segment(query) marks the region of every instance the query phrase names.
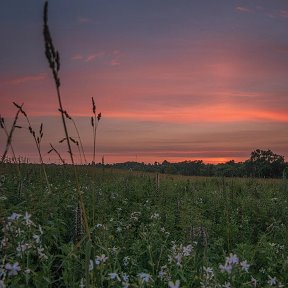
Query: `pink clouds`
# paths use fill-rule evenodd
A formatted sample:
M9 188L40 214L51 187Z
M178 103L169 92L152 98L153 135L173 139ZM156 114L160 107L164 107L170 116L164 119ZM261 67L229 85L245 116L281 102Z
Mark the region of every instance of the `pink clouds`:
M267 17L272 18L280 18L278 19L285 18L283 19L288 18L288 10L286 9L274 9L266 8L263 6L256 6L252 8L253 7L241 6L240 5L235 7L235 10L241 13L250 13L248 14L254 13L258 13Z
M0 78L0 85L4 85L2 84L9 85L18 85L31 82L42 81L47 77L46 73L41 73L39 74L33 75L29 75L21 76L9 79L6 79L2 81L1 80Z
M251 13L254 11L249 8L242 6L237 6L236 9L237 11L245 13Z
M120 65L120 61L124 54L118 50L98 51L94 53L81 54L81 53L76 54L71 57L71 60L87 62L88 63L94 62L98 61L103 62L107 65L116 66L116 65Z

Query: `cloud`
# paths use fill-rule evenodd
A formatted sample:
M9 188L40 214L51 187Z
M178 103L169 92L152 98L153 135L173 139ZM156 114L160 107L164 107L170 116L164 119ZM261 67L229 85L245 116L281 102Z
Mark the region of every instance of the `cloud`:
M22 76L0 82L0 85L18 85L26 83L38 81L42 81L46 78L46 74L44 73L39 73L41 74L31 75Z
M279 12L279 16L283 18L288 18L288 10L280 10Z
M75 60L82 60L84 58L83 55L79 54L77 54L71 57L73 58L70 59Z
M120 65L120 62L117 60L116 59L112 59L110 62L111 66L116 66Z
M120 65L120 60L123 56L124 54L120 51L116 49L115 50L99 51L94 52L96 53L92 53L84 55L80 53L76 54L71 57L71 60L87 62L94 62L98 60L102 60L107 65L113 66L117 66Z
M84 23L93 23L94 22L91 18L83 17L79 17L78 20L78 22L83 24Z
M288 10L286 9L280 9L274 10L268 9L262 6L257 6L253 8L248 7L244 6L237 6L235 7L236 11L237 11L241 13L254 13L256 12L270 18L288 18Z
M254 11L252 9L242 6L238 6L237 5L236 10L243 13L251 13Z

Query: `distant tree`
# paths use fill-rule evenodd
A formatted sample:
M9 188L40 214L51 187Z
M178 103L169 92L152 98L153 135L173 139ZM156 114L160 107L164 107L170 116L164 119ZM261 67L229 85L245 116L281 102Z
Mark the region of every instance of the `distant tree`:
M255 151L251 152L251 154L250 158L247 162L246 164L248 169L252 175L252 176L257 177L270 177L268 178L277 177L282 177L284 168L285 168L285 164L284 157L280 155L274 153L270 150L264 150L256 149Z

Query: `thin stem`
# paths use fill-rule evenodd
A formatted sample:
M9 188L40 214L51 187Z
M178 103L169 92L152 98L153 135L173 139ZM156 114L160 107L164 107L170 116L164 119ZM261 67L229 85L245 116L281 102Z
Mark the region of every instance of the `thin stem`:
M21 107L22 109L23 103L18 109L18 110L15 116L12 126L8 135L6 145L5 150L2 156L0 164L1 163L3 163L5 159L12 142L12 137L15 129L17 125L16 124L18 120L19 114L21 111Z

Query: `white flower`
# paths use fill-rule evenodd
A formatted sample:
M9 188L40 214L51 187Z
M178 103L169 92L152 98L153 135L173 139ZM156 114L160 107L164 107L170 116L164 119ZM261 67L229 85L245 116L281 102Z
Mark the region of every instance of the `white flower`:
M224 288L231 288L231 286L230 282L225 282L224 285L221 286Z
M161 272L160 270L158 275L160 279L163 279L166 274L166 271L161 270Z
M114 272L112 273L108 273L108 275L109 275L111 280L116 280L121 281L121 280L118 274Z
M100 263L105 263L108 258L108 257L105 256L105 254L100 255L102 256L96 256L95 260L95 264L98 265L102 264Z
M191 244L188 245L183 247L183 255L185 256L189 256L191 254L192 250L192 248L193 248Z
M123 259L123 264L124 266L128 266L129 264L129 260L131 259L127 256L126 255Z
M158 220L156 219L160 219L160 217L159 213L154 212L156 213L152 214L150 218L153 219Z
M5 268L8 272L9 277L10 276L14 276L18 274L19 271L21 271L21 267L20 267L18 262L16 262L12 265L9 263L8 262L5 266Z
M40 236L36 234L32 236L36 243L39 244L41 241Z
M206 279L212 279L214 276L214 272L212 268L209 267L205 268L207 267L203 267L203 271L204 269Z
M44 249L43 247L39 247L41 248L37 248L38 255L41 260L46 260L49 258L43 253Z
M227 272L229 275L231 272L233 267L232 266L232 265L225 263L225 265L219 265L219 267L222 273Z
M152 281L152 279L151 275L147 273L141 272L142 273L138 273L138 277L144 282L149 282L151 279Z
M129 280L129 275L127 275L126 273L122 275L122 278L124 282L128 282Z
M232 255L234 254L230 253L230 257L227 257L226 259L227 263L232 264L237 264L239 263L239 259L236 254Z
M13 212L11 216L7 218L9 221L14 221L18 219L20 219L18 218L22 215L14 212Z
M240 262L240 266L242 267L242 271L243 270L246 272L248 272L248 270L250 266L251 265L247 263L247 260L243 260L245 261Z
M207 267L203 267L203 271L204 270L206 274L213 274L213 269L209 267L205 268Z
M266 282L271 286L276 285L277 284L277 280L276 277L273 277L273 278L269 275L268 274L269 280Z
M23 219L25 220L27 226L30 226L35 224L31 221L33 220L30 220L31 216L31 214L29 214L26 210L24 217L23 215Z
M177 266L181 266L182 256L182 255L183 254L179 253L175 256L174 257L176 261Z
M170 280L168 284L169 288L179 288L180 286L180 280L176 280L175 284L171 281Z

